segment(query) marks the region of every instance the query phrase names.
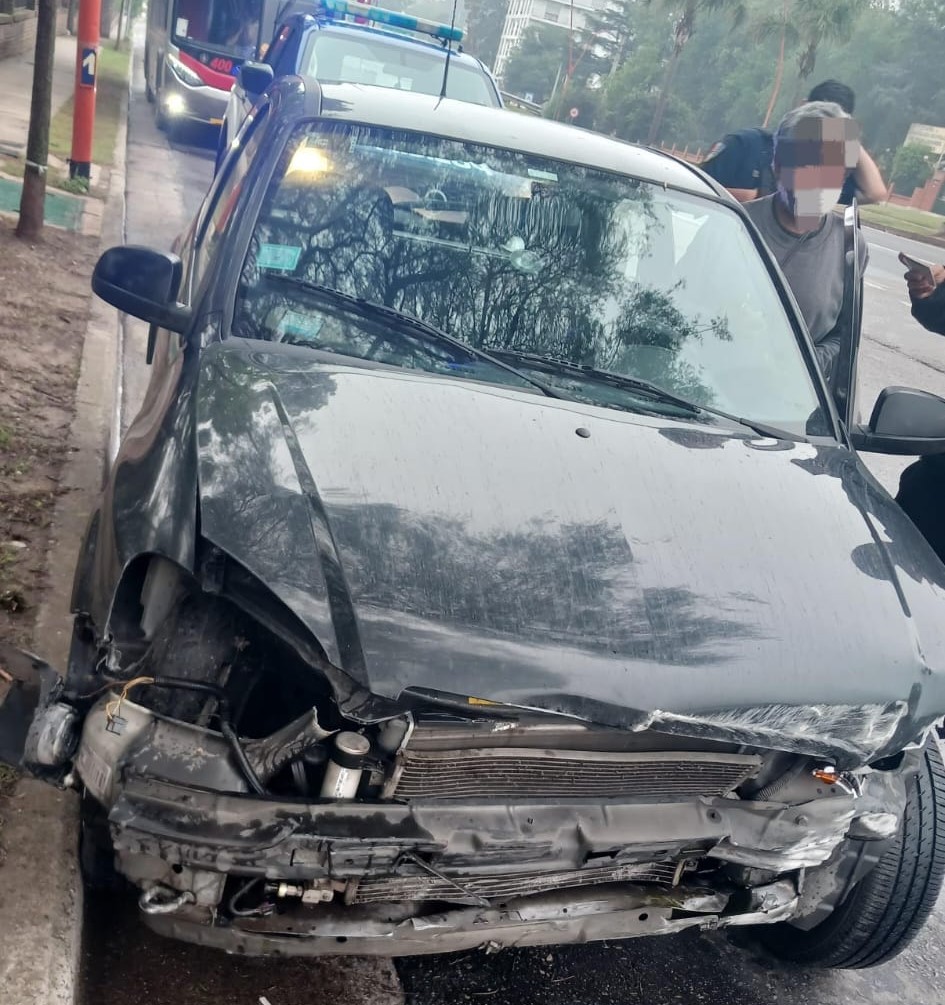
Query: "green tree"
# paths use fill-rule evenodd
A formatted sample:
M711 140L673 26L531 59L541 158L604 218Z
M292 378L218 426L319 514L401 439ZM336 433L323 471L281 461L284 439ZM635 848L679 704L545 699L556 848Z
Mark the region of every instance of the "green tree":
M556 26L536 24L526 30L518 47L510 57L504 76L505 90L522 97L531 94L534 101L542 104L551 97L556 81L560 81L567 73L569 48L567 32Z
M934 170L935 158L933 151L921 144L905 144L897 153L893 162L891 180L901 190L901 194L911 196L914 189L922 187L931 177Z
M792 11L799 37L800 51L798 57L798 80L795 102L802 100L803 92L816 64L819 46L825 41L848 42L859 16L870 6L870 0L793 0Z
M672 39L672 49L666 64L664 75L647 137L647 143L652 145L659 138L674 79L682 53L696 29L698 15L703 12L725 10L731 13L734 24L738 24L744 15L745 6L740 0L689 0L681 7L677 0L662 0L662 6L673 11L675 20Z
M590 50L599 74L608 75L616 72L631 54L636 34L636 27L642 5L641 0L613 0L598 11L588 15L581 36L581 44Z
M639 142L646 136L660 98L658 86L660 63L657 52L649 48L638 51L618 72L608 79L602 94L596 128L624 139ZM662 112L667 134L678 137L688 135L692 128L692 112L685 100L676 95L668 95Z
M469 0L467 7L466 37L463 44L468 51L474 54L490 67L494 65L500 40L502 29L508 10L509 0Z

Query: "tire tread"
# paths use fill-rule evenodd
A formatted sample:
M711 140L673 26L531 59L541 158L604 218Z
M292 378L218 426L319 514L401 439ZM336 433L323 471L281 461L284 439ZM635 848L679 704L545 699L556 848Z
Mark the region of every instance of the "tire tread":
M837 968L865 968L879 965L899 954L916 936L932 911L945 878L945 764L935 738L930 738L905 808L901 839L894 844L875 867L824 922L807 932L781 924L764 933L763 941L778 957L815 966Z

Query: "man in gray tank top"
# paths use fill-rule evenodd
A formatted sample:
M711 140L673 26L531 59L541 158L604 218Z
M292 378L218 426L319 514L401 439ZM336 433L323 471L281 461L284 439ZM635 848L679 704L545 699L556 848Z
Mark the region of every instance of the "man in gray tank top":
M844 288L844 231L842 218L834 213L848 169L856 164L859 153L858 127L839 105L829 102L810 102L787 113L775 135L773 168L777 187L776 193L743 205L781 267L809 329L821 367L829 380L838 356L842 334L840 320ZM861 270L865 268L868 255L865 241L861 241Z

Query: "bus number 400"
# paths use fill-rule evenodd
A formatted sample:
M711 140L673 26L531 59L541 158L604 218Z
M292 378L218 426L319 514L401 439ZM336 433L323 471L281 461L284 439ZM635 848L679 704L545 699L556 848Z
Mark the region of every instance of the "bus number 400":
M230 73L233 68L233 61L222 57L215 57L210 61L209 66L213 70L224 73Z

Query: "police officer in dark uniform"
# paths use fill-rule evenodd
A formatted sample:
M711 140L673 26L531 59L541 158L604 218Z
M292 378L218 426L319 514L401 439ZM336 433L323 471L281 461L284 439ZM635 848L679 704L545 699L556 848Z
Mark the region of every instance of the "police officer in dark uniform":
M941 559L945 562L945 455L933 455L924 457L910 465L902 473L896 500L909 516ZM912 314L923 327L936 334L945 335L945 266L933 264L930 276L910 271L905 275L912 303Z
M740 202L747 202L773 193L776 188L772 169L773 149L773 134L766 129L751 128L728 134L711 148L700 167L733 195ZM868 153L861 148L860 159L848 177L841 194L840 205L850 205L855 196L860 203L880 202L886 199L886 188L878 168ZM829 79L812 89L807 102L832 102L839 105L848 115L853 115L856 94L848 86Z

